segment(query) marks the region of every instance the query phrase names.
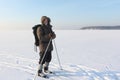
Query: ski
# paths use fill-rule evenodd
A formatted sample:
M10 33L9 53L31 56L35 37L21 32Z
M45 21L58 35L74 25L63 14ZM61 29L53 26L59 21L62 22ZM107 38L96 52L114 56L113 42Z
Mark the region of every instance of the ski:
M42 78L49 78L47 74L43 73L38 73L38 76Z
M48 74L54 74L54 72L50 71L46 71L43 73Z
M46 75L43 76L37 75L42 78L48 79L50 78Z

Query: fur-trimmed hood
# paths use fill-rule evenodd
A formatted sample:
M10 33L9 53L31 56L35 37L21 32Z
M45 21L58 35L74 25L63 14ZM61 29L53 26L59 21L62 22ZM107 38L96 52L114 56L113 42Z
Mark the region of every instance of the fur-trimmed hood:
M48 21L48 25L50 25L51 19L50 18L46 16L42 16L41 18L41 22L43 25L46 18Z

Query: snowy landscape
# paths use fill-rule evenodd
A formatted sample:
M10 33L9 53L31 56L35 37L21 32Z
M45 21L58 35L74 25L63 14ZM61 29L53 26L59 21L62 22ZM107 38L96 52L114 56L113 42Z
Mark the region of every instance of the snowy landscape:
M54 74L47 74L49 77L49 79L39 78L41 77L36 77L36 80L120 80L120 62L119 64L120 58L120 31L118 30L55 30L56 35L57 33L57 37L55 40L58 52L62 67L62 70L60 69L57 58L55 50L55 48L52 54L53 55L51 64L50 65L50 70L54 72ZM26 31L20 30L13 31L15 30L12 31L0 31L0 80L33 80L37 71L38 65L39 55L39 51L37 52L34 51L34 37L31 30Z

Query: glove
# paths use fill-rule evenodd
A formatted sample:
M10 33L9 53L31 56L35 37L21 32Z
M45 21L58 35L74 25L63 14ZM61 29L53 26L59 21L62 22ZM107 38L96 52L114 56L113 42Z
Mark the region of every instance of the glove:
M56 35L54 34L52 34L52 39L55 39L56 37Z
M49 33L49 38L55 39L54 38L57 36L53 33Z
M50 33L48 34L49 38L52 38L52 33Z

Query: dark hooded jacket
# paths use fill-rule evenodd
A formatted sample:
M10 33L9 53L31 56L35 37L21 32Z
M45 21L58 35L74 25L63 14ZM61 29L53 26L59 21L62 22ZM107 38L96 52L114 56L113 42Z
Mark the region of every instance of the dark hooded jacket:
M39 46L40 52L45 52L46 49L50 40L49 33L53 33L52 34L54 38L53 39L56 37L55 33L53 32L52 27L51 25L41 25L41 27L38 27L37 30L37 35L39 39ZM51 41L47 51L52 51L53 50L53 46L52 41Z

